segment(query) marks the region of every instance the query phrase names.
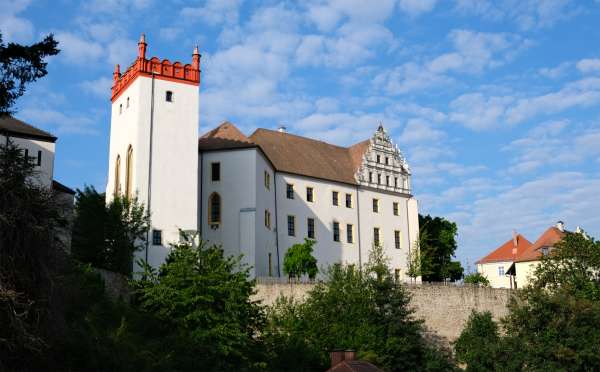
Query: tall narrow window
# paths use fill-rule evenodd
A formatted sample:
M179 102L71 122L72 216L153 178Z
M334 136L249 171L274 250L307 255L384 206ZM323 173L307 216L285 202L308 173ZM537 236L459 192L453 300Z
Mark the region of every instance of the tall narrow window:
M397 202L393 202L393 215L398 216L399 214L399 203Z
M130 99L131 98L127 97L126 102L126 108L129 108L130 104Z
M376 226L373 230L373 242L374 246L380 247L380 229L377 227Z
M37 166L41 166L42 160L42 151L40 150L38 150L37 161Z
M335 191L333 191L332 194L332 203L334 206L338 206L339 204L339 192Z
M313 188L311 187L307 187L306 190L306 200L309 202L314 202L314 195Z
M385 157L385 164L388 165L389 165L389 158L387 157Z
M398 177L394 177L394 187L397 188L398 186Z
M123 106L122 102L119 106L119 115L120 113L121 115Z
M294 189L293 184L286 184L286 197L289 199L294 199Z
M270 174L269 172L265 170L264 173L264 180L265 188L269 190L270 190Z
M394 230L394 235L395 247L396 249L400 249L401 247L401 235L400 231L396 230L395 232Z
M389 186L390 184L390 177L388 176L386 176L386 186Z
M173 100L173 92L171 91L166 91L165 100L168 102L172 102Z
M287 218L288 232L288 236L295 236L295 216L292 215L288 215Z
M271 216L270 211L269 211L265 209L264 214L264 223L266 228L270 229L271 227Z
M377 183L380 184L381 184L381 174L377 174Z
M352 208L352 194L346 194L345 197L345 203L347 208Z
M351 224L347 224L346 228L347 236L347 243L352 243L354 242L353 235L353 225Z
M208 215L209 219L209 225L213 225L218 226L221 222L221 196L217 193L212 193L209 198L209 204L208 202L209 211Z
M270 253L268 253L268 275L271 276L272 276L272 254Z
M119 155L117 155L115 165L114 192L115 196L120 194L120 170L121 160Z
M369 172L369 183L372 183L373 181L373 173L371 172Z
M152 230L152 244L155 245L162 245L162 231L160 230Z
M395 269L394 272L394 277L396 282L399 282L400 278L400 269Z
M26 163L30 162L29 161L29 151L30 150L26 149L24 151L24 158Z
M376 162L379 163L381 162L381 156L380 155L376 155Z
M216 162L212 163L211 164L211 180L214 181L220 181L220 163Z
M372 202L372 206L373 212L378 213L379 209L379 200L377 199L373 199Z
M313 239L315 239L315 222L314 218L308 218L307 221L307 234L308 238Z
M337 242L341 241L340 240L340 229L339 222L333 222L333 240Z
M132 183L133 161L133 150L131 145L129 145L127 152L126 162L125 187L125 195L129 198L131 199L132 195Z

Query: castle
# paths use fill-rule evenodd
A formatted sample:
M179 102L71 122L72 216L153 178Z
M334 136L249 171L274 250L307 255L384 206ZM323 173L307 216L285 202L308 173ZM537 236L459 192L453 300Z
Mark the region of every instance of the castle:
M131 197L136 195L151 213L151 228L146 246L138 255L156 268L164 261L169 251L169 244L180 240L180 230L198 231L202 239L221 245L227 255L243 255L243 261L252 267L252 276L283 276L283 259L288 248L306 238L317 240L313 252L321 268L336 263L360 265L366 262L373 245L382 246L397 279L407 281L408 253L418 248L418 205L411 192L410 167L381 124L370 138L349 147L343 147L288 133L284 130L258 129L247 137L233 123L225 122L199 137L199 113L200 55L196 46L191 65L145 57L147 45L143 34L138 44L138 57L123 74L117 64L113 78L109 165L106 193L108 199L118 193Z

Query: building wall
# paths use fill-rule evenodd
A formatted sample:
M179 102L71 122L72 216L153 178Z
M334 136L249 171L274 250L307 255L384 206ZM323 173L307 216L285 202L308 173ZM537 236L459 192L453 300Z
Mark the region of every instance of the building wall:
M506 273L512 264L512 261L505 261L503 262L494 262L481 264L477 264L477 271L488 279L491 287L496 288L510 288L510 276L506 275L499 275L499 268L502 267Z
M115 165L118 154L121 158L120 177L121 191L125 191L127 149L130 144L133 148L133 188L142 203L148 207L149 201L153 229L162 231L162 245L153 245L151 233L148 251L138 252L138 257L145 258L147 253L149 263L155 267L161 264L169 251L168 244L179 240L179 228L186 230L197 230L197 200L198 180L195 173L198 168L197 142L198 134L198 107L199 95L198 86L155 79L154 84L154 100L152 96L152 78L139 76L112 104L108 183L106 190L107 200L113 197L115 186ZM153 123L152 152L150 150L150 121L152 101L154 106ZM150 164L150 153L152 153L152 174L150 200L148 196L148 184ZM173 102L166 102L165 97L166 91L173 91Z
M529 284L536 268L540 263L540 261L527 261L525 262L517 262L515 267L516 271L516 276L517 288L523 288Z
M17 146L23 150L27 149L29 154L30 159L33 159L34 164L37 164L38 151L42 152L41 166L35 166L34 170L38 172L36 179L43 185L47 187L51 187L53 176L55 152L55 143L48 141L10 136L10 140ZM0 143L5 144L7 141L7 136L0 135Z
M226 255L244 255L244 263L256 268L255 255L256 249L257 225L262 226L262 212L257 212L256 203L257 175L257 163L256 149L251 148L231 151L216 151L201 153L202 172L201 204L198 208L201 215L202 226L200 230L202 238L210 243L221 244ZM209 205L208 201L210 196L214 191L221 196L221 222L217 228L210 228L208 221ZM211 181L211 165L214 161L220 163L220 181Z
M277 276L282 272L278 260L278 254L276 244L276 231L275 192L279 193L286 191L280 189L275 183L275 177L273 168L261 151L255 150L256 164L255 182L256 194L256 222L255 226L256 234L256 247L254 263L257 276ZM269 212L271 221L270 227L265 227L265 210ZM265 183L265 170L269 175L269 186L267 187Z

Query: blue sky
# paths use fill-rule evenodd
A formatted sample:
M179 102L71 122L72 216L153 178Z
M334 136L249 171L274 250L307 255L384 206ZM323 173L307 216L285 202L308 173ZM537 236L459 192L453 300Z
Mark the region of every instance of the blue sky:
M202 55L202 80L200 100L200 130L201 134L228 118L248 134L256 127L274 128L283 123L289 131L346 146L369 137L381 120L408 159L413 173L413 188L422 213L441 215L459 224L459 258L472 269L474 261L509 238L514 228L532 240L560 218L571 230L580 225L595 237L600 237L600 1L537 0L346 0L289 2L225 0L221 1L95 0L80 2L65 0L0 0L0 27L5 41L32 42L53 31L63 52L49 61L49 75L33 85L18 103L18 117L58 135L55 178L74 188L90 183L103 191L107 173L111 73L116 63L127 67L136 57L139 34L146 33L149 55L190 62L193 46L198 44Z

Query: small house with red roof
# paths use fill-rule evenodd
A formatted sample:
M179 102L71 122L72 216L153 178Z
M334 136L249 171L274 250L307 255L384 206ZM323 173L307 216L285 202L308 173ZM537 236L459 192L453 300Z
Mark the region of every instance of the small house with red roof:
M514 277L507 274L508 270L514 263L520 254L530 249L532 243L520 234L513 233L513 237L494 250L486 256L476 262L477 267L477 271L488 279L492 287L497 288L514 288Z

